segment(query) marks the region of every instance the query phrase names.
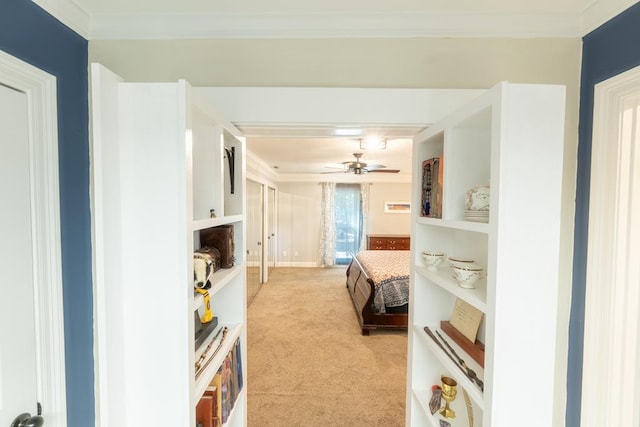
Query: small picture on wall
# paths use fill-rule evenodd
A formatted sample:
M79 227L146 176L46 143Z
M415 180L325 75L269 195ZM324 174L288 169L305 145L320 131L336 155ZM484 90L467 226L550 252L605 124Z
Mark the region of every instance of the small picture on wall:
M384 213L411 213L411 203L404 201L384 201Z

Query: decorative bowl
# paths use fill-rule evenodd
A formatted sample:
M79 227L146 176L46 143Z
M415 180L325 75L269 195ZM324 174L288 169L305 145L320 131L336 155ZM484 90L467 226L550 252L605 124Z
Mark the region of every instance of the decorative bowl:
M455 278L457 280L460 287L468 289L475 289L475 284L482 276L484 271L482 267L477 264L473 263L464 263L457 265L451 265L452 270Z
M476 262L473 259L459 256L448 256L449 264L452 268L455 265L462 266Z
M444 260L446 256L443 252L433 251L423 251L422 256L426 264L427 270L432 271L437 271L438 265Z

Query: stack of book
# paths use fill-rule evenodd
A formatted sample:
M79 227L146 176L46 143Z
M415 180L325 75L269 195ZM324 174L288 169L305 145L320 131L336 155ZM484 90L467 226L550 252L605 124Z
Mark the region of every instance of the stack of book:
M218 371L207 388L196 409L196 419L198 426L205 427L219 427L226 423L232 411L243 386L242 359L241 355L240 340L238 339L231 350L226 356Z
M233 408L243 386L242 365L240 342L238 338L232 350L228 353L217 374L221 377L221 415L222 423L226 422Z

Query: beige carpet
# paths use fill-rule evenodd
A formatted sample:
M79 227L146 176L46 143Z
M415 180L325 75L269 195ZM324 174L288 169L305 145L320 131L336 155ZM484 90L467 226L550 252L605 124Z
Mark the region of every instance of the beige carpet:
M345 268L276 268L270 278L269 283L264 285L248 309L248 427L276 426L280 427L299 426L403 426L405 417L406 359L407 332L374 331L367 337L361 335L354 309L345 286Z

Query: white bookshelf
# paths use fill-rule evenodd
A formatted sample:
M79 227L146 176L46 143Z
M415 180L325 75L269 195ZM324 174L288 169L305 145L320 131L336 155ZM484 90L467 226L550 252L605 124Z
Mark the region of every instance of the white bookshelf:
M243 381L246 390L246 343L245 174L245 142L240 132L197 96L187 82L163 83L128 83L98 64L92 64L92 154L92 208L94 239L94 281L97 426L196 426L195 407L225 357L239 337L242 351ZM210 295L213 313L228 331L220 349L196 379L195 362L200 353L194 342L194 310L202 310L203 297L193 291L193 250L200 248L199 231L227 223L234 227L235 265L214 273ZM246 392L242 390L226 425L246 425ZM232 195L225 148L235 148L235 187ZM210 209L215 209L217 218L210 218Z
M457 418L448 420L452 426L469 426L462 388L469 394L475 427L536 427L552 424L554 386L561 189L564 124L564 87L501 83L443 120L417 135L414 140L413 171L412 254L408 367L407 426L439 426L440 414L431 415L428 405L432 386L440 383L441 374L451 376L458 381L458 394L453 406ZM484 382L483 392L424 331L425 325L440 332L440 321L450 320L454 304L459 297L484 313L478 336L485 345L484 369L450 338L443 334L456 351ZM437 271L427 271L420 253L426 249L442 251L449 255L472 258L485 269L487 275L476 284L476 289L462 289L453 278L447 260L440 264ZM442 158L443 175L442 218L421 217L422 161L435 157ZM488 183L492 186L489 223L470 222L464 218L466 192L473 186Z

